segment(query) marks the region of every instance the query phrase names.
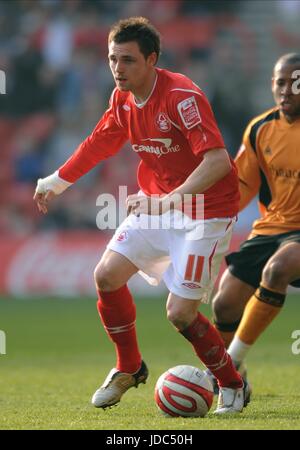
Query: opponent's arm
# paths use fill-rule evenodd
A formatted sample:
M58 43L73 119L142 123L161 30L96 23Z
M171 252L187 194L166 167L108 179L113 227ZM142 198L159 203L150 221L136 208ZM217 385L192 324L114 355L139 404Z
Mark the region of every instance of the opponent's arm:
M243 210L251 201L258 193L261 183L260 168L256 153L253 149L250 142L249 136L251 128L251 124L246 130L243 137L243 141L239 151L235 159L235 163L238 171L239 183L240 198L239 211Z

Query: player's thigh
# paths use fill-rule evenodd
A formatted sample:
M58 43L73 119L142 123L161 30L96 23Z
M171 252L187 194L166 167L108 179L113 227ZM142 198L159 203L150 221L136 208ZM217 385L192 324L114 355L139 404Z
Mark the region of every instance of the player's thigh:
M228 268L223 274L219 284L218 290L215 295L212 302L212 307L215 320L222 322L230 322L239 320L248 301L255 291L255 288L239 279L230 273Z
M272 280L280 280L284 283L289 284L294 281L300 279L300 243L296 242L291 242L282 245L274 254L268 261L263 271L262 283L268 283Z
M139 270L139 274L143 276L151 285L156 285L160 282L162 275L170 264L170 260L168 250L168 230L162 229L158 227L148 228L149 222L149 216L142 214L140 218L130 214L118 228L109 242L107 248L120 254L126 258ZM152 216L159 218L161 216Z
M121 254L107 248L100 261L96 267L94 274L95 280L96 285L98 289L103 290L116 290L125 284L138 270L138 269L131 261Z
M191 322L195 319L200 304L200 300L194 300L182 297L176 294L170 293L166 304L167 316L170 321L181 330L189 326Z

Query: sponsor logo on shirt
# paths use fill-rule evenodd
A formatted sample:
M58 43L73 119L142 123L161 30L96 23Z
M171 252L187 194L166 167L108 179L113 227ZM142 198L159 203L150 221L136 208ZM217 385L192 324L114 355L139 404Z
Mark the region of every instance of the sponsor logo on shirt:
M172 139L168 138L146 138L148 139L143 139L143 141L149 141L155 143L159 143L162 145L145 145L133 144L132 147L135 152L144 152L156 154L158 158L167 154L171 153L175 153L180 151L180 147L178 144L174 146L172 146Z
M283 168L277 167L272 164L270 166L270 170L274 178L280 177L288 179L291 179L300 180L300 170L295 169Z
M157 117L156 120L156 125L159 130L163 132L167 132L171 130L171 124L170 120L166 114L162 112L160 112Z
M197 103L194 96L192 96L178 103L177 108L184 125L188 129L190 129L196 125L201 123L201 118Z

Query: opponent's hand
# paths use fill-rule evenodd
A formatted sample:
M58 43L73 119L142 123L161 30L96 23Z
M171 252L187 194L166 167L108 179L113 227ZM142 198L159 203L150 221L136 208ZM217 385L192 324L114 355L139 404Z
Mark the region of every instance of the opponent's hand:
M49 190L45 193L39 193L37 189L34 195L33 199L37 204L38 210L44 214L46 214L48 211L48 205L51 200L55 197L55 193L53 191Z

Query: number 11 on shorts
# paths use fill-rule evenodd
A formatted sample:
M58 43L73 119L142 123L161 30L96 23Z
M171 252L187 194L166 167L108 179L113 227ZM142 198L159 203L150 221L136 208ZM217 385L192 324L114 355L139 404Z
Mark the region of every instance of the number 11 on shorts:
M198 256L190 254L188 257L184 279L188 281L191 281L200 283L203 271L204 263L204 256Z

